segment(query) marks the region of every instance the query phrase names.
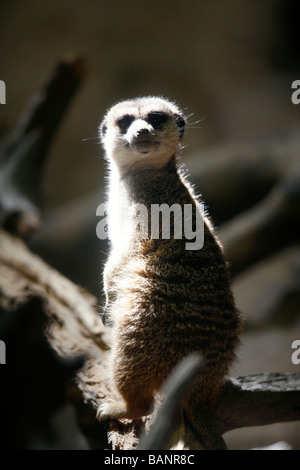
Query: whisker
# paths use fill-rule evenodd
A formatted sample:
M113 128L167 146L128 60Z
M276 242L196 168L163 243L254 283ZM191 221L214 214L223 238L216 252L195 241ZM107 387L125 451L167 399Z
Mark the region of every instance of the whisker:
M190 129L199 129L203 130L204 128L205 127L198 126L188 125L187 128Z
M100 138L97 136L92 136L94 137L89 137L81 139L81 141L84 141L82 142L87 141L93 140L97 140Z
M188 123L188 126L196 124L203 122L206 118L206 116L198 120L191 123Z
M191 113L187 115L186 114L186 118L187 120L194 115L194 112Z

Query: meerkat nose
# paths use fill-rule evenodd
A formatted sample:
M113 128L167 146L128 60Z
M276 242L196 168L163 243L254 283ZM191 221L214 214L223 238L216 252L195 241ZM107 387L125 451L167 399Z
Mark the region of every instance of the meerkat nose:
M137 136L140 137L145 137L149 135L150 133L149 129L145 128L141 128L143 129L139 129L137 132Z

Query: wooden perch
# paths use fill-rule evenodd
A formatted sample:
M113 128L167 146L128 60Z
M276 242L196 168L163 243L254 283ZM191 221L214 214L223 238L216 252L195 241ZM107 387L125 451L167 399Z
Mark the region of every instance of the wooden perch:
M223 395L215 412L215 425L220 434L237 428L270 424L281 422L300 420L300 374L263 373L234 379L229 379L226 384ZM166 433L165 429L166 423L172 423L173 428L172 415L167 414L164 408L168 408L168 401L171 397L170 392L166 390L166 401L157 412L156 419L150 429L149 435L144 438L140 448L149 450L162 449L166 438ZM176 431L178 441L175 448L204 449L188 427L183 431ZM193 370L197 364L191 363L185 374L187 378L191 379ZM185 378L176 382L174 373L175 383L178 391L182 385L187 386Z
M266 425L281 422L296 421L300 420L300 373L288 373L284 374L274 373L263 373L229 380L219 405L216 411L216 423L219 430L222 434L230 430L242 427Z
M71 282L30 252L21 240L0 229L0 308L10 311L15 310L25 304L34 297L42 298L44 309L49 318L48 338L52 348L63 358L85 355L85 364L78 374L75 388L69 392L69 398L76 407L83 430L89 435L94 432L93 436L95 440L96 410L101 400L112 398L112 394L106 362L105 353L109 346L107 333L101 322L98 312L96 299L85 291ZM276 422L300 420L300 374L262 374L228 381L226 388L215 414L215 422L221 434L231 429L241 427L268 424ZM129 449L136 448L142 432L149 429L153 420L152 416L139 421L113 421L109 423L108 438L113 449ZM196 442L193 446L188 433L182 433L178 448L196 448Z
M37 256L33 255L20 239L0 229L0 265L1 269L0 278L0 306L7 310L15 310L21 305L28 302L31 298L36 297L42 299L45 310L50 320L47 334L51 345L61 357L70 357L85 354L87 350L91 356L100 354L108 348L104 339L105 331L97 311L97 300L83 289L74 284L45 263Z
M49 80L45 85L31 100L22 115L13 133L0 158L0 224L9 231L25 238L39 227L39 211L37 206L40 201L40 193L41 173L48 150L59 125L86 72L85 60L80 56L68 57L58 64Z

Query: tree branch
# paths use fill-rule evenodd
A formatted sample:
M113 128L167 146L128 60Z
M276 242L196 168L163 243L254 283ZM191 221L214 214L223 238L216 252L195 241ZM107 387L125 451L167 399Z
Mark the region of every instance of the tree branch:
M177 444L174 428L176 429L177 441L182 431L179 429L184 425L179 423L174 419L180 406L180 401L184 393L194 377L203 367L204 361L202 356L195 354L187 357L175 368L169 379L166 383L162 392L164 398L162 403L157 412L157 415L148 433L144 433L139 444L138 449L143 450L158 450L163 449L168 441L172 446L171 442L175 440ZM199 445L203 449L202 443L197 442L197 448Z
M281 374L277 373L263 373L265 374L252 375L235 379L230 379L227 384L223 397L216 411L216 421L218 429L222 434L230 430L241 427L265 425L280 422L296 421L300 420L300 374L292 373Z
M37 206L40 201L40 174L55 133L86 72L85 60L80 56L72 56L58 63L52 75L46 84L36 94L31 100L21 116L13 133L0 158L0 224L9 231L24 238L39 227L39 211Z

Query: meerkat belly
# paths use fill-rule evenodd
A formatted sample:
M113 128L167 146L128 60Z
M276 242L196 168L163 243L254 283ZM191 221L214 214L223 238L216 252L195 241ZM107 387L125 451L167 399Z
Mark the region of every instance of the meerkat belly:
M146 263L134 272L130 283L127 274L123 289L119 290L117 299L114 306L116 312L115 332L116 338L115 345L116 349L113 360L117 362L119 372L123 367L126 374L131 371L134 380L155 381L158 389L161 386L179 360L193 352L203 352L208 367L218 368L221 376L227 371L227 367L234 357L233 346L237 339L236 331L237 323L234 310L229 299L224 296L224 291L220 294L216 284L221 279L212 280L215 276L202 269L200 260L192 265L186 264L186 259L166 262L157 269L157 264Z

